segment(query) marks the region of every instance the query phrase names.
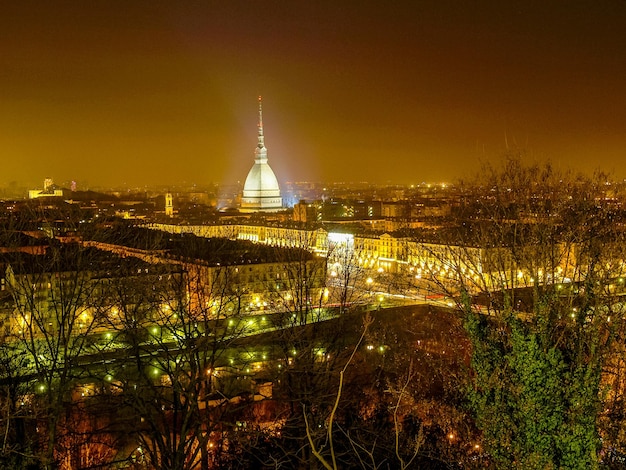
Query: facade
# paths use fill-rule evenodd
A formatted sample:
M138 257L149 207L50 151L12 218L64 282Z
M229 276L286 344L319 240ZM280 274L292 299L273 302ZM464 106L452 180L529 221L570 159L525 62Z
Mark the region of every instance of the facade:
M56 263L46 254L34 255L19 253L9 259L0 259L0 267L6 267L0 278L0 333L20 338L30 335L40 338L57 334L65 328L73 334L124 333L131 318L133 326L147 330L154 327L171 326L177 324L166 312L184 311L199 321L236 316L242 314L252 315L297 310L304 300L318 307L324 291L326 276L326 259L295 249L277 250L274 259L255 259L254 253L231 264L211 263L198 259L172 259L162 250L146 250L86 240L79 245L67 244L60 247L56 257L67 257L69 261ZM96 270L91 265L90 260L95 260ZM306 290L306 299L300 297ZM82 254L72 257L75 252Z
M463 278L467 284L495 286L512 285L523 287L539 283L556 281L567 282L575 277L574 273L569 272L577 255L573 246L559 246L559 253L555 254L561 265L555 267L555 272L550 279L546 273L532 272L526 267L519 266L508 248L471 246L463 244L427 242L408 237L398 237L388 234L358 234L330 232L320 228L311 229L256 225L216 225L190 226L153 224L150 228L172 233L192 233L198 236L246 240L266 245L304 248L320 256L327 257L329 267L347 260L363 268L385 273L406 274L416 279L432 279L449 282ZM536 246L529 246L524 254L524 259L537 259Z
M166 193L165 198L165 215L169 217L173 217L174 213L173 208L173 197L171 193Z
M268 163L267 150L264 144L264 137L262 117L262 104L261 97L259 97L258 142L255 152L255 161L246 178L243 191L240 208L241 212L275 212L282 209L282 199L279 185L276 176Z
M44 182L44 186L43 190L39 189L35 189L29 190L28 195L28 199L35 199L45 197L63 197L63 190L56 187L53 182L52 178L45 178Z
M294 205L293 219L295 222L310 223L330 221L335 222L343 222L366 221L371 223L377 220L382 221L381 212L381 202L370 199L366 200L362 199L358 200L339 198L334 198L327 200L319 200L311 202L301 201Z
M8 296L0 309L0 323L3 327L3 333L12 335L18 339L43 338L58 340L69 331L71 335L91 334L115 331L121 331L123 321L118 315L119 293L125 293L125 311L137 314L141 309L144 313L143 318L135 317L137 323L149 320L150 312L140 307L147 297L143 294L166 291L168 277L163 275L182 275L180 268L176 272L151 265L143 261L126 259L91 247L78 248L73 244L67 244L55 250L53 254L42 253L35 256L13 256L10 260L4 259L3 263L7 265L2 277L2 291ZM36 346L47 354L49 345L43 343ZM93 352L87 348L85 354Z
M154 223L146 227L155 230L159 230L170 233L179 234L189 233L200 237L211 238L225 238L233 240L247 240L256 243L285 247L301 248L325 257L328 250L328 232L320 228L310 230L301 228L290 228L275 226L233 224L223 225L182 225Z
M256 313L282 311L287 308L294 308L285 300L297 298L296 292L301 292L305 285L311 301L319 300L325 286L326 260L307 251L308 243L304 240L296 240L302 233L292 233L295 242L288 244L277 244L285 250L265 250L265 254L257 252L248 252L249 246L247 242L234 242L231 246L240 245L239 251L231 253L231 259L208 258L204 259L172 252L166 249L137 249L129 246L92 241L81 241L83 246L109 252L124 259L135 258L152 266L177 266L183 274L185 288L191 314L199 318L221 318L242 313L252 314ZM240 233L236 240L258 241L258 233ZM270 238L279 236L270 230L262 235Z

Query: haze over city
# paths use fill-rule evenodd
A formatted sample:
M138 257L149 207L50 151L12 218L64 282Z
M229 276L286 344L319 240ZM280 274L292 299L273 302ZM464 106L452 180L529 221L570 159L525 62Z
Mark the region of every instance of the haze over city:
M269 159L280 181L361 181L402 183L453 180L475 170L481 161L497 161L510 149L522 149L530 158L590 172L599 167L621 178L626 176L623 160L626 141L625 35L626 3L621 1L539 2L342 2L169 2L161 1L53 2L7 2L0 10L0 87L3 105L0 117L0 146L3 156L0 183L40 184L44 176L94 186L227 182L242 181L253 160L256 130L256 98L263 94L265 131Z
M0 432L0 469L54 470L371 469L626 469L626 110L626 0L616 1L329 1L16 0L0 6Z

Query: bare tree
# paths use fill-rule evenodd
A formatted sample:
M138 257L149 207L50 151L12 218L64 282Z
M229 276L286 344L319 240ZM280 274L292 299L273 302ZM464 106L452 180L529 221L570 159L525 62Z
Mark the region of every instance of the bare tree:
M254 284L247 271L257 253L246 252L253 245L224 241L203 240L194 236L169 237L165 239L166 252L158 239L152 249L148 247L128 252L151 262L149 266L140 264L137 273L151 273L141 278L130 273L107 285L107 311L112 336L126 355L124 360L116 362L117 371L111 371L111 386L119 390L120 400L131 425L135 426L136 454L155 468L190 469L198 468L207 469L227 457L231 450L221 436L228 434L236 425L232 416L247 403L240 398L251 392L250 363L257 361L246 342L246 337L265 327L250 308L254 294ZM126 240L126 245L135 245L134 240Z
M45 437L40 440L41 453L38 458L46 468L55 468L61 458L59 443L63 436L72 431L66 424L66 418L71 412L71 394L76 383L86 378L90 372L80 366L82 357L90 352L91 337L98 323L96 293L98 289L101 270L111 269L111 259L96 250L86 249L75 243L61 243L51 238L45 254L17 256L7 269L7 286L13 296L15 316L12 332L15 336L15 345L28 365L26 370L34 377L32 398L37 405L32 408L38 413L38 424L44 431L40 435Z
M622 304L619 300L624 272L623 234L619 222L623 217L617 203L607 196L608 183L603 174L590 178L559 171L548 165L525 165L520 158L509 158L502 168L486 167L478 180L465 186L465 200L454 236L455 256L441 256L440 265L447 264L449 273L446 282L434 272L432 277L445 292L457 298L466 320L466 328L472 343L472 387L468 396L478 427L482 430L484 448L497 466L520 465L531 468L584 466L590 468L598 467L603 403L603 370L616 362L611 360L615 336L621 330ZM490 313L490 319L478 312Z

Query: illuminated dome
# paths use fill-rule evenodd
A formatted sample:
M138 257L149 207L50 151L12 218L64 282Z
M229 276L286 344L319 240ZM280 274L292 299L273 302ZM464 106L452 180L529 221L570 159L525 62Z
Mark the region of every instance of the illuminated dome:
M259 97L258 145L255 150L255 162L249 172L244 185L242 199L240 208L242 212L254 212L263 211L268 212L277 211L282 209L282 198L280 192L280 188L276 177L273 171L267 162L267 150L264 144L264 140L262 118L262 108L261 97Z

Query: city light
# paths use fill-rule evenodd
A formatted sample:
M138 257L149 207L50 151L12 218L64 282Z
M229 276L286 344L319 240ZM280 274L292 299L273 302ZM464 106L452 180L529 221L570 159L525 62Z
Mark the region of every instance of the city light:
M626 304L626 163L625 34L626 3L609 2L562 5L553 2L495 3L484 9L460 2L273 3L193 2L98 3L8 2L2 10L3 165L0 186L0 356L2 467L265 468L304 466L308 468L610 468L624 464Z

